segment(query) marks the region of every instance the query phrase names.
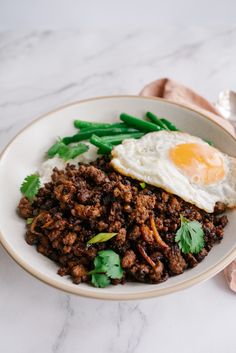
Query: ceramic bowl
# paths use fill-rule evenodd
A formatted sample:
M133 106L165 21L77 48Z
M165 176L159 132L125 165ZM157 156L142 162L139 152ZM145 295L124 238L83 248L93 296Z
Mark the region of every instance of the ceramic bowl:
M140 117L144 116L146 111L150 111L173 121L181 130L208 140L212 140L215 146L231 156L235 156L236 150L236 140L223 128L205 116L183 106L172 103L162 99L148 98L132 96L116 96L90 99L71 104L58 109L36 120L19 133L9 144L2 153L0 161L0 193L1 197L0 210L0 239L3 246L12 258L24 269L37 278L46 283L62 290L79 295L94 298L122 300L148 298L175 292L203 281L218 273L236 257L236 210L227 211L229 222L225 230L225 235L223 241L214 247L207 257L196 267L186 271L180 275L169 278L166 282L159 284L126 283L125 285L110 286L102 289L93 287L87 284L74 285L69 278L57 276L57 265L36 251L34 247L27 244L24 239L25 229L25 222L17 215L16 208L21 196L19 189L25 176L34 172L42 162L46 151L55 140L55 137L69 135L74 133L73 120L77 118L94 121L115 122L122 111Z

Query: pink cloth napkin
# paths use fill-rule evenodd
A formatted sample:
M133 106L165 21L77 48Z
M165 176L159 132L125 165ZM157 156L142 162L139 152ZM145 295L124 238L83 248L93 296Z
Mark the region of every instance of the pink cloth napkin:
M206 115L213 120L220 124L226 129L234 136L235 136L234 128L229 122L224 119L214 105L209 102L205 99L192 90L172 80L167 78L162 78L164 79L159 79L145 86L139 94L143 96L148 96L159 97L167 99L174 102L183 104L188 107L192 108ZM236 291L236 259L230 265L225 268L224 272L226 280L231 290Z

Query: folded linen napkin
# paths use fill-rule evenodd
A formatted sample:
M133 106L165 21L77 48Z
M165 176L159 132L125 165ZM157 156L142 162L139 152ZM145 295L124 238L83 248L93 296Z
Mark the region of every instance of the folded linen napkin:
M145 96L161 97L177 103L180 103L197 111L207 116L223 126L228 131L235 137L235 132L233 126L226 120L222 117L220 113L213 104L212 104L192 90L170 79L166 78L162 78L152 82L144 87L140 93L140 95ZM236 291L236 259L230 265L225 268L224 272L226 280L231 290Z

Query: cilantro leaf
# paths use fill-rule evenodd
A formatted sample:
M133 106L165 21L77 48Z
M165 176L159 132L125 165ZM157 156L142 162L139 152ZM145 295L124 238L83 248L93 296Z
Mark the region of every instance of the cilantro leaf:
M94 263L95 269L91 271L90 270L90 274L101 273L106 273L107 269L107 265L106 262L104 262L103 258L102 258L98 256L94 259Z
M184 217L182 215L180 216L181 220L181 226L178 230L176 234L175 241L178 243L179 247L183 253L187 254L188 253L199 253L202 249L203 248L205 243L204 238L204 232L201 224L197 221L189 221Z
M96 256L94 260L94 265L96 269L101 268L103 265L103 258L99 256ZM105 268L104 273L106 270ZM103 272L102 270L101 272Z
M97 287L103 288L108 286L109 285L111 281L110 280L106 274L95 274L97 273L93 274L92 275L91 281L94 286Z
M108 266L119 265L120 263L120 259L119 255L112 250L102 250L101 252L100 250L98 254Z
M94 260L94 264L95 268L90 273L92 277L91 280L92 284L93 284L98 287L105 287L109 285L110 283L110 279L121 279L123 275L123 269L121 268L120 259L119 255L114 252L115 251L109 250L105 250L98 252L97 256Z
M88 244L92 244L102 242L108 241L109 240L113 237L119 233L99 233L88 241Z
M27 176L24 180L20 188L20 191L27 197L29 201L32 201L33 199L36 195L37 194L40 187L40 179L38 174L34 174Z
M204 246L204 232L202 228L202 225L197 221L193 221L189 223L189 230L192 236L191 252L195 253L199 253L202 249Z
M99 256L103 259L103 265L105 262L106 266L106 272L109 277L113 279L121 279L123 275L123 271L120 264L120 258L118 254L111 250L105 250L99 252Z
M115 279L121 279L123 275L123 271L120 265L121 264L116 264L112 266L111 266L107 269L106 273L110 278Z
M145 182L141 182L140 185L142 189L145 189L146 185L146 183Z

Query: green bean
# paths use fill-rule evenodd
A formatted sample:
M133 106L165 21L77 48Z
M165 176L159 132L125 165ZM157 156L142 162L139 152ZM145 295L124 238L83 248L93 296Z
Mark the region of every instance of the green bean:
M145 121L129 115L125 113L123 113L120 115L120 119L126 123L128 125L141 131L144 132L160 131L161 130L160 126L157 125L150 122Z
M162 123L164 123L169 130L174 131L180 131L180 130L176 128L176 127L173 123L166 119L162 118L160 119Z
M86 129L94 129L98 128L99 129L122 127L127 127L127 125L123 123L110 123L92 122L79 120L75 120L74 122L74 126L79 129L82 129L83 131Z
M81 129L88 128L105 128L110 127L111 124L109 123L99 123L86 121L80 120L75 120L74 123L75 128Z
M130 129L130 128L127 124L123 123L115 123L117 124L112 124L108 127L93 127L89 128L91 127L84 128L79 132L86 132L92 129L94 130L97 129L95 130L100 130L113 129L120 128L125 129L123 128ZM135 132L137 132L137 130L135 129L132 130Z
M101 137L101 140L106 143L113 144L111 145L116 145L120 144L123 140L131 138L133 138L137 139L143 136L145 134L141 132L133 132L135 133L123 134L113 136L109 136Z
M150 112L147 112L146 115L151 121L153 123L161 127L161 129L166 130L167 130L167 127L166 126L157 116Z
M122 127L120 128L116 128L96 129L86 129L86 131L82 131L72 136L66 137L65 137L62 139L63 143L67 145L71 143L77 142L89 139L93 134L97 135L98 136L107 136L120 134L124 133L128 133L137 132L137 130L132 128Z
M106 152L105 154L102 148L98 148L97 153L98 155L102 155L107 154Z
M53 158L59 151L61 149L64 147L64 144L60 139L55 142L57 143L55 143L51 146L47 152L47 156L50 158Z
M112 149L112 145L109 144L102 141L102 139L98 136L93 134L90 139L90 143L98 147L99 148L99 152L102 154L108 154L110 153Z

